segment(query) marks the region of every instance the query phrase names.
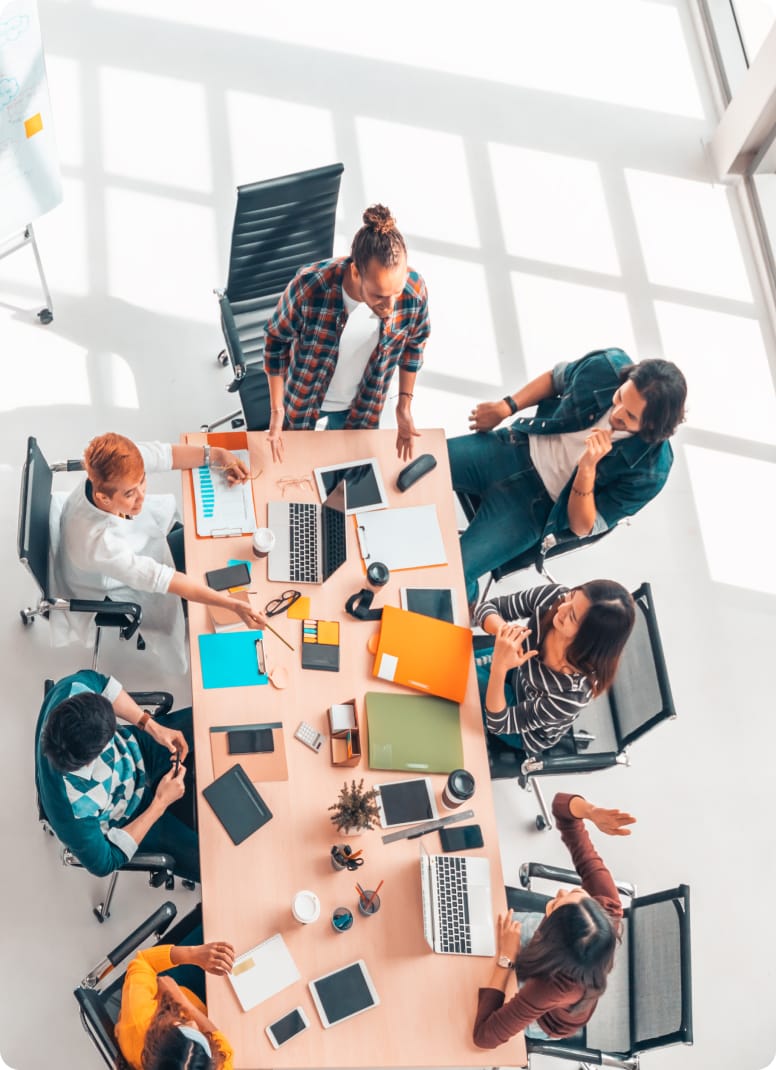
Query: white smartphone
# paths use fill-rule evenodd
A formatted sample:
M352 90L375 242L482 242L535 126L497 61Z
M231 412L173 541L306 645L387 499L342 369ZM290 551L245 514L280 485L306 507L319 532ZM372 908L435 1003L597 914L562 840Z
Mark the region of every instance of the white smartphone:
M272 1045L276 1049L309 1027L309 1021L302 1007L298 1006L279 1020L266 1027L266 1033Z

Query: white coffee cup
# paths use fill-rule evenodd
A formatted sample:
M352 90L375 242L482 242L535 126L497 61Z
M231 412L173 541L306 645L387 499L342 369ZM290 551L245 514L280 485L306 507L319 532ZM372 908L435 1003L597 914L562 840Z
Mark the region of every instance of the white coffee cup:
M253 535L252 545L254 555L260 558L266 557L270 551L274 548L276 540L274 533L268 528L263 527L256 530Z
M313 892L309 890L302 890L297 892L292 901L291 910L295 919L302 924L308 924L317 920L320 915L320 902L318 896Z

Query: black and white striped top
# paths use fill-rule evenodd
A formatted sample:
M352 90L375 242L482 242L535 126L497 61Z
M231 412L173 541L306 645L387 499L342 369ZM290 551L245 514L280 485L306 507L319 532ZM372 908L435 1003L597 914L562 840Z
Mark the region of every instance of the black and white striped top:
M495 734L520 733L526 752L539 753L554 745L569 729L581 711L592 699L592 686L584 674L557 672L543 663L538 655L512 671L509 678L518 700L516 704L494 713L486 709L487 728ZM487 616L497 612L505 621L525 620L531 632L525 649L540 649L544 637L540 620L548 609L570 589L560 585L549 584L505 596L488 599L477 611L473 622L479 626Z

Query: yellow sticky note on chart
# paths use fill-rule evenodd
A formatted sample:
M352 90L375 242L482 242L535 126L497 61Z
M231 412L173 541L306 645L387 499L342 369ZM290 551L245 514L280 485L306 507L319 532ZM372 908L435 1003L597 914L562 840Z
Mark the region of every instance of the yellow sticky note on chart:
M43 126L42 117L40 113L37 113L24 121L24 125L26 136L28 139L42 130Z

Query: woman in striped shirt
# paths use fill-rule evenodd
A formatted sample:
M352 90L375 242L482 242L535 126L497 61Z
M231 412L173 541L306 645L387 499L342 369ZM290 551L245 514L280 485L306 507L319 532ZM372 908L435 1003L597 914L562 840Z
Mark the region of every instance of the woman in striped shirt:
M635 605L629 591L614 581L596 579L571 590L554 583L486 601L475 614L474 622L496 638L491 661L478 659L477 671L486 727L508 744L535 754L553 746L569 729L583 708L595 697L608 689L614 679L621 654L635 621Z

